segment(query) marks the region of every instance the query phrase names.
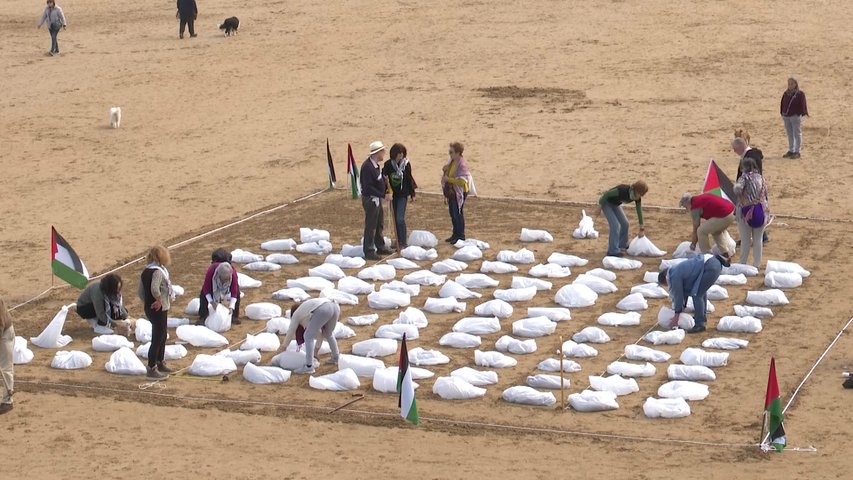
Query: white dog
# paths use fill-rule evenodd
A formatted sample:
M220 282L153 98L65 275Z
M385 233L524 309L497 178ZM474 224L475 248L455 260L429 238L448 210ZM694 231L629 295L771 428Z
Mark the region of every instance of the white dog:
M109 117L110 127L115 129L120 127L121 117L121 107L111 107Z

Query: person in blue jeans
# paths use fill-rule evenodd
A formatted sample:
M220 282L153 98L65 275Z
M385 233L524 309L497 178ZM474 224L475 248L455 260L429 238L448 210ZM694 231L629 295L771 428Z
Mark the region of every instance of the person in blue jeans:
M55 0L47 0L45 9L41 18L36 27L39 28L46 22L48 23L48 28L51 38L51 49L49 53L52 56L59 55L59 50L57 37L60 29L67 29L67 24L65 16L61 8L55 4Z
M390 158L384 164L382 172L383 176L387 178L392 191L392 199L391 203L395 224L398 251L407 247L407 240L406 211L409 198L414 202L416 193L417 185L412 175L412 167L407 155L407 150L405 146L396 142L390 149Z
M648 191L648 185L643 181L639 181L630 185L621 184L608 190L602 194L598 201L599 206L609 225L609 234L607 256L623 257L628 247L629 223L622 207L622 204L635 203L639 229L638 237L644 237L645 233L642 211L641 199Z
M664 269L659 272L658 283L669 288L669 295L672 301L672 308L675 313L670 323L670 328L676 328L679 316L686 306L688 298L692 298L694 307L694 327L686 332L691 333L700 333L706 330L707 291L714 285L721 273L722 267L731 265L727 256L700 254L681 262L669 269Z

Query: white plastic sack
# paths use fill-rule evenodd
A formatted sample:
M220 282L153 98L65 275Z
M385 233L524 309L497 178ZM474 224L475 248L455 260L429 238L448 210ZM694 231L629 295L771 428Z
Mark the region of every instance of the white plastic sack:
M180 344L176 344L172 345L166 345L164 351L164 360L177 360L185 357L188 353L188 352L185 346ZM148 355L151 343L146 343L137 348L136 355L144 359L148 359Z
M510 303L499 299L494 299L481 304L475 307L474 314L478 316L493 316L502 319L509 318L512 314L514 309Z
M643 282L657 284L659 273L660 272L654 272L646 271L644 274L643 278Z
M411 303L411 299L408 294L391 290L382 290L368 295L368 304L370 308L377 309L394 309L407 306Z
M668 345L679 344L684 340L686 332L682 329L674 329L676 330L658 331L652 331L647 333L643 338L647 341L655 345Z
M707 352L699 348L686 348L680 356L681 362L685 365L700 365L708 367L718 367L727 365L729 354L728 352Z
M69 344L72 340L71 336L61 334L71 304L61 308L51 321L39 335L40 336L30 338L31 343L41 348L52 349L61 348ZM53 367L57 369L62 367ZM85 367L76 367L80 369Z
M348 276L343 278L338 281L338 290L349 294L356 295L369 294L375 292L375 285L355 277Z
M593 412L619 409L619 406L616 400L617 396L613 393L608 391L599 391L585 390L579 393L570 394L568 397L568 402L573 409L579 412Z
M631 294L639 294L646 298L651 298L655 299L666 298L669 296L668 291L656 283L645 283L647 284L638 285L631 288Z
M449 332L441 337L439 341L439 345L444 346L448 346L454 348L473 348L481 346L481 337L461 332Z
M582 210L582 217L577 228L573 231L572 236L577 239L594 239L598 238L599 234L594 228L594 220L586 214L585 210Z
M796 273L774 272L770 272L765 274L764 285L770 288L795 288L802 285L803 277Z
M455 312L457 313L464 312L466 308L466 303L457 301L454 297L446 298L433 298L431 297L426 299L423 309L431 313L442 314Z
M526 354L535 352L538 348L534 339L523 340L519 340L509 336L505 335L496 341L495 348L498 352L517 354Z
M508 302L525 301L533 300L537 292L537 288L532 286L530 287L522 288L500 289L495 289L493 294L496 299L503 300Z
M372 383L373 389L382 393L397 393L397 385L399 372L399 368L390 368L376 369L372 376L373 378ZM412 382L415 389L419 387L418 383Z
M339 266L331 263L323 263L323 264L309 269L307 274L311 277L317 277L332 281L337 281L347 276Z
M360 356L344 354L340 354L338 361L338 366L339 370L350 369L354 371L357 376L366 377L373 377L377 370L383 370L387 367L382 360Z
M746 285L747 281L746 277L742 274L736 275L729 275L721 274L718 278L715 283L717 285L730 285L737 286Z
M105 365L106 372L124 375L142 375L146 374L146 367L130 348L124 346L113 352L109 360Z
M446 274L459 272L465 270L468 266L466 263L452 259L446 259L439 262L434 263L429 271L439 274Z
M540 337L549 335L555 332L557 324L546 317L542 316L538 317L526 318L513 322L512 327L513 334L518 336L530 338Z
M499 285L500 281L482 273L475 273L473 274L461 274L456 277L455 282L464 287L469 289L474 288L474 289L485 288L493 288Z
M262 284L262 282L242 273L238 272L237 274L238 280L238 285L241 290L246 289L259 288Z
M665 329L670 329L670 323L675 315L674 311L668 307L662 306L659 311L657 318L658 324ZM679 316L677 323L678 327L685 330L689 330L693 328L695 324L694 318L689 314L682 312Z
M652 397L648 397L643 406L643 410L646 417L651 418L680 418L689 416L691 412L688 403L682 398L675 398L657 399Z
M469 262L475 260L481 259L483 255L481 250L475 246L467 246L457 250L452 256L452 259L459 261L465 262Z
M252 262L243 266L243 270L256 271L276 271L281 269L281 265L276 263L265 261L259 261L255 262Z
M694 250L690 248L692 242L686 241L682 241L677 247L673 254L673 258L678 259L690 258L701 253L698 249L698 245Z
M642 237L634 237L629 244L627 251L628 255L635 256L660 257L666 254L667 252L661 250L653 244L651 240L646 236Z
M352 346L352 353L355 355L372 358L373 357L381 357L396 354L398 347L398 343L395 339L375 338L354 343Z
M637 293L632 293L626 296L617 303L616 307L621 310L625 310L631 312L635 312L641 310L646 310L648 307L648 303L642 293L636 292Z
M608 391L620 396L631 394L639 391L639 386L634 378L624 378L618 375L612 375L607 377L599 376L589 376L588 379L591 388L597 391Z
M412 230L409 235L407 244L411 246L416 246L424 248L435 248L438 244L438 239L433 233L423 230Z
M167 328L177 328L178 326L191 324L188 318L167 317Z
M619 313L615 312L608 312L599 316L597 321L599 325L610 326L634 326L639 325L641 315L636 312Z
M395 324L412 325L419 329L428 327L429 322L424 313L415 307L408 307L405 311L401 312L397 318L392 322Z
M310 276L308 277L304 277L293 279L288 279L286 283L288 288L300 288L305 291L315 291L319 292L327 288L334 288L335 284L330 281L323 278Z
M560 376L548 374L537 374L527 377L527 385L534 388L556 389L560 389ZM570 380L567 377L562 380L563 388L569 388L571 384Z
M549 406L556 403L556 399L553 393L549 392L540 392L533 388L528 386L514 386L505 390L502 394L502 399L508 402L527 405L542 406Z
M489 243L475 239L467 239L465 240L457 240L453 245L455 248L460 249L468 246L472 246L476 247L481 250L485 250L490 249Z
M485 395L487 389L477 387L469 383L460 377L439 377L435 382L433 386L433 393L446 400L463 400L481 397Z
M280 341L278 337L275 333L262 332L255 335L247 334L244 342L240 346L240 350L249 350L256 349L265 352L270 352L277 351L280 346Z
M571 275L570 267L565 267L552 263L546 264L539 264L529 269L528 274L533 277L560 278L565 278Z
M332 288L322 290L319 297L329 299L340 305L359 305L359 300L357 296Z
M530 287L535 287L537 291L550 290L552 289L552 283L547 281L536 278L513 276L511 287L513 289L525 288Z
M593 347L583 343L577 343L572 340L563 341L562 350L563 357L584 358L588 358L598 356L598 351ZM560 353L558 349L557 353Z
M595 343L600 344L609 342L611 339L604 330L598 327L589 326L574 334L572 338L573 341L579 343Z
M394 267L398 270L407 270L420 268L419 265L406 258L391 258L393 259L388 259L386 263Z
M697 365L687 365L673 364L668 367L667 374L669 380L705 381L714 381L716 378L716 374L708 367Z
M20 336L16 336L14 341L13 350L13 365L28 364L34 359L34 353L27 346L27 342L25 338Z
M561 363L562 363L563 373L571 373L581 371L582 368L580 364L572 360L564 359L560 360L552 358L541 361L537 366L538 370L550 372L559 372Z
M760 318L769 318L773 317L773 313L771 309L766 307L734 305L735 315L743 317L750 316Z
M58 351L55 355L51 362L51 368L70 370L75 369L81 369L89 367L92 363L92 358L84 352L78 351Z
M366 314L368 315L353 316L347 317L347 324L355 326L362 326L371 325L377 321L380 315L377 314Z
M695 307L693 303L693 297L688 297L686 305L684 311L690 313L695 313ZM714 313L715 309L714 305L710 301L706 301L706 313Z
M641 268L643 265L641 261L631 259L622 257L608 256L604 257L602 262L605 269L616 270L629 270Z
M235 263L239 263L246 264L263 260L265 258L261 255L255 254L249 251L244 250L240 249L236 249L231 252L232 259L230 260Z
M194 316L198 315L200 302L200 298L194 298L189 301L187 306L184 311L185 314Z
M338 321L335 326L333 333L334 339L345 339L355 337L356 335L355 331L346 325Z
M92 347L94 351L103 352L112 352L124 347L132 349L134 344L128 340L125 336L119 335L100 335L92 339Z
M229 344L228 340L223 336L215 332L204 326L188 325L177 327L176 332L179 339L196 347L211 348L221 347Z
M290 351L284 351L272 357L270 363L286 370L294 370L305 366L305 356L304 352Z
M297 245L296 250L301 253L320 255L324 255L329 253L333 250L333 246L329 241L321 240L317 242L300 243L302 244Z
M299 260L293 255L289 254L281 254L277 253L275 254L271 254L266 256L265 261L267 262L274 263L280 265L291 265L298 264Z
M657 393L659 397L666 398L681 398L685 400L692 401L704 400L709 395L709 389L707 385L691 381L670 381L660 386Z
M226 375L238 369L237 366L233 360L229 357L220 355L212 355L200 354L195 357L189 369L190 375L205 376L213 376Z
M446 276L436 274L427 270L420 270L403 276L402 281L409 284L417 284L425 286L435 286L442 285L446 280Z
M585 285L598 294L602 294L611 293L616 291L619 289L613 283L596 276L584 274L581 274L571 283L576 284Z
M784 292L777 289L769 289L771 290L757 291L748 291L746 302L753 305L764 306L768 306L787 305L789 302Z
M598 294L586 285L578 284L570 284L562 287L555 295L555 302L560 305L570 308L578 308L592 306L598 298Z
M486 335L498 332L501 328L500 323L497 317L466 317L456 322L452 328L453 332L458 332L467 333L473 335Z
M241 366L251 362L258 363L261 359L261 355L260 351L256 349L246 350L238 350L234 351L227 349L217 353L216 356L223 356L231 359L237 366Z
M289 251L294 249L297 245L296 241L291 238L286 239L282 239L272 240L264 242L260 245L261 249L268 251Z
M732 350L746 348L750 342L742 339L727 337L717 337L704 340L702 344L702 348L708 348L726 350Z
M617 277L616 273L612 272L612 271L600 268L594 268L594 269L587 271L585 275L590 275L598 277L611 282L615 281Z
M394 279L396 275L396 270L392 265L386 264L377 264L359 271L357 277L363 280L385 281L389 281Z
M440 297L445 298L453 297L460 300L474 298L481 298L482 294L470 290L452 280L449 280L443 284L438 293Z
M290 378L291 372L282 368L273 366L258 366L250 362L245 365L242 375L244 379L253 384L278 384L287 382Z
M521 229L520 240L522 242L542 242L549 243L553 242L554 238L550 233L545 230L540 230L523 228Z
M659 271L661 271L672 268L688 259L686 258L675 258L673 259L667 259L661 260L660 264Z
M362 268L366 263L365 259L358 257L350 257L339 254L329 254L325 259L324 264L334 265L340 268L345 268L349 269L356 268ZM321 275L311 275L309 269L309 275L314 276L323 276ZM332 278L324 277L325 278L332 280ZM339 278L334 279L339 281Z
M801 276L803 278L810 276L810 272L797 263L771 260L768 260L765 269L765 275L772 273L794 273Z
M318 377L312 376L309 379L309 386L313 389L335 391L344 391L353 390L359 388L360 384L358 377L352 369L347 368L334 373Z
M614 375L620 375L624 377L649 377L654 375L656 371L655 366L648 362L642 365L619 361L615 361L607 366L607 373Z
M302 227L300 230L300 243L306 243L317 242L322 240L329 241L330 239L330 234L328 231L320 229L315 229Z
M527 316L530 317L544 316L553 322L557 322L571 320L571 315L569 309L561 307L528 307L527 312Z
M185 289L181 286L176 284L172 284L172 290L176 297L177 296L183 296L185 292Z
M419 338L419 330L415 325L407 324L392 324L390 325L381 325L376 331L374 336L377 338L381 338L398 340L402 340L405 333L407 340L415 340Z
M517 360L500 352L494 351L487 351L475 350L474 354L475 358L475 364L482 367L491 368L507 368L517 366Z
M467 367L463 367L451 372L449 376L460 378L475 386L482 386L496 384L498 381L498 376L497 372L491 371L482 371Z
M135 328L134 332L137 342L142 343L149 343L152 339L152 326L151 322L146 319L140 319L142 318L136 320L135 324Z
M734 316L724 316L719 321L716 327L718 331L725 332L756 333L760 332L763 328L761 320L757 318L749 316L742 317Z
M548 257L547 262L550 264L555 264L559 265L563 267L574 267L583 266L587 265L588 261L589 260L573 255L554 252Z
M421 247L414 245L410 245L401 251L400 255L404 258L414 261L435 260L438 255L434 248L430 248L427 250Z
M483 261L481 267L480 271L483 273L493 273L498 274L513 273L518 271L518 267L509 263L505 262L495 261Z
M402 281L396 280L392 281L381 285L380 290L393 290L409 294L411 296L416 296L420 294L420 284L408 284Z
M256 303L245 306L245 313L248 318L252 320L268 320L277 317L281 317L282 311L281 307L276 304L266 302Z
M625 346L624 350L624 354L627 359L636 361L661 362L669 361L671 355L666 352L635 344L630 344Z
M730 298L727 290L721 286L717 285L712 285L707 292L707 299L710 301L716 301Z
M213 312L210 312L204 323L206 327L215 332L220 333L230 330L231 326L231 315L226 307L222 304L218 304ZM281 313L279 307L279 315ZM248 311L248 306L246 310Z
M364 257L363 246L362 244L355 245L343 244L341 250L340 254L345 257L362 258Z
M743 275L749 277L758 276L758 268L754 266L745 264L736 263L732 263L729 267L722 267L721 273L728 275Z
M450 358L437 350L426 350L420 347L410 349L408 353L410 363L417 366L423 365L425 366L446 364L450 362Z
M309 294L304 290L300 288L287 288L278 290L272 294L272 298L276 300L283 301L293 301L298 303L311 298L310 294Z
M536 260L533 252L525 248L523 248L517 251L503 250L499 252L496 259L497 261L515 264L531 264Z

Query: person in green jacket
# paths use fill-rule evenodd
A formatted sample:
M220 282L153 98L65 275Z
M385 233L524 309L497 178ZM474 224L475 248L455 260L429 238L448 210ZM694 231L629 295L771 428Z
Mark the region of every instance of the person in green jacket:
M123 282L119 274L106 274L102 279L90 283L77 298L76 311L79 316L89 322L96 334L111 334L115 328L125 335L129 333L128 313L123 304L122 291Z
M644 237L645 232L642 212L641 199L648 191L648 185L643 181L639 181L630 185L621 184L604 192L598 200L600 211L604 213L609 226L609 236L607 254L609 256L623 257L628 247L628 234L629 226L627 218L621 205L633 202L635 203L639 227L638 237Z

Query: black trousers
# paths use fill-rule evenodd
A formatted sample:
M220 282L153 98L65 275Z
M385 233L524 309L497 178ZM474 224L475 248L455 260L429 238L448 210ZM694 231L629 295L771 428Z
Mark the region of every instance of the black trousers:
M206 297L200 293L199 298L199 311L198 313L200 322L203 322L210 314ZM238 317L241 302L240 297L239 290L238 292L237 299L234 310L232 313L232 322L234 322Z
M145 308L145 315L152 324L152 338L148 356L148 366L152 368L164 360L166 342L167 338L167 321L168 311L155 311Z
M374 253L378 250L385 248L385 244L383 232L384 228L384 214L383 203L382 199L377 206L371 197L362 197L362 203L365 214L365 226L363 236L363 249L365 254Z
M179 29L180 36L183 36L186 27L188 27L189 33L191 36L195 36L194 27L194 17L181 17L180 20L180 31Z

